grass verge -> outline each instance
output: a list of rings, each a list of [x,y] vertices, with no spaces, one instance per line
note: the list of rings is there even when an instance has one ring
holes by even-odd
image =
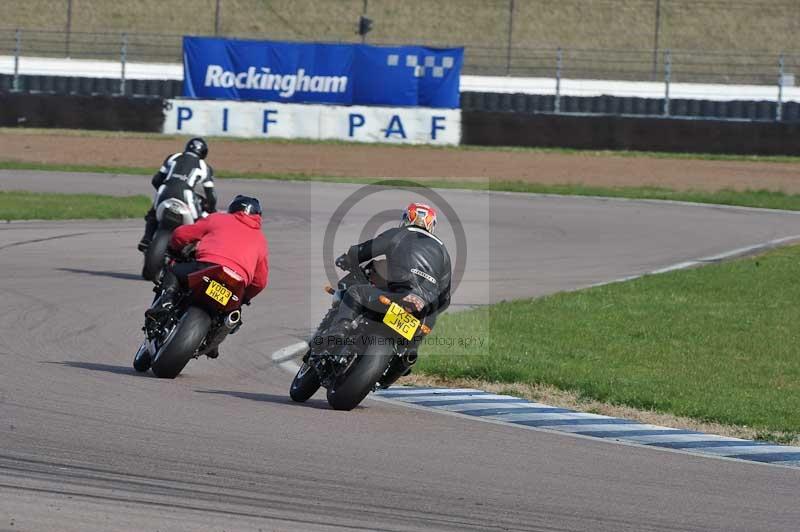
[[[87,194],[66,194],[38,193],[19,191],[0,191],[0,220],[22,220],[43,219],[50,220],[73,219],[101,219],[142,217],[151,204],[151,199],[144,196],[117,197]]]
[[[442,317],[429,344],[424,347],[419,369],[423,374],[448,381],[475,379],[502,387],[528,387],[530,393],[543,386],[571,393],[578,401],[625,407],[747,429],[757,438],[781,442],[797,441],[800,434],[800,364],[797,329],[800,318],[800,283],[800,246],[790,246],[756,257],[706,267],[645,277],[637,280],[531,300],[508,302]],[[459,341],[471,338],[484,344]]]
[[[434,188],[479,190],[509,192],[608,197],[617,198],[666,200],[788,210],[800,210],[800,194],[789,194],[777,191],[761,190],[750,190],[740,191],[728,189],[716,191],[681,191],[657,187],[600,187],[575,184],[553,185],[522,182],[493,180],[487,181],[463,181],[425,178],[416,180],[407,180],[403,182]],[[0,169],[15,170],[27,170],[152,175],[153,168],[55,164],[5,161],[0,161]],[[379,178],[356,178],[350,177],[284,173],[237,173],[233,172],[218,177],[226,178],[345,183],[370,184],[382,180]]]
[[[362,148],[409,150],[467,151],[522,152],[593,157],[616,157],[724,161],[762,163],[779,163],[800,164],[800,156],[719,154],[701,153],[663,152],[624,150],[592,150],[568,148],[460,145],[456,146],[393,144],[366,144],[362,142],[331,140],[266,138],[254,138],[211,136],[206,139],[215,143],[223,142],[246,143],[330,145],[355,146]],[[0,135],[27,135],[117,138],[135,138],[153,140],[179,141],[184,142],[190,136],[142,132],[31,128],[0,128]],[[149,174],[154,171],[148,168]]]

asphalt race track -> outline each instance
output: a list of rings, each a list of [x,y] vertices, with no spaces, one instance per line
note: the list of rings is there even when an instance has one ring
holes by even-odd
[[[322,393],[305,405],[290,404],[286,393],[291,378],[271,363],[270,353],[305,336],[326,310],[321,240],[332,213],[359,186],[225,180],[218,183],[224,200],[239,192],[259,194],[266,208],[265,230],[271,245],[271,286],[244,313],[245,327],[223,345],[220,359],[193,361],[174,382],[136,374],[129,365],[141,338],[142,313],[152,297],[149,285],[139,279],[141,255],[134,249],[144,224],[139,221],[19,222],[0,226],[0,530],[230,530],[299,531],[348,530],[723,531],[798,530],[800,470],[701,457],[479,422],[370,400],[351,413],[329,411]],[[455,251],[458,226],[454,217],[443,222],[441,235],[467,268],[454,298],[455,309],[516,297],[540,295],[611,280],[800,233],[800,214],[652,202],[440,191],[462,223],[467,246]],[[150,194],[148,177],[0,172],[0,188],[119,194]],[[384,191],[371,195],[342,217],[334,248],[338,253],[358,237],[365,223],[377,231],[420,191]]]

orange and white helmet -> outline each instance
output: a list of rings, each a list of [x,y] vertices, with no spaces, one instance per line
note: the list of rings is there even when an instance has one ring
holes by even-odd
[[[431,233],[434,233],[435,228],[437,221],[437,214],[435,209],[427,204],[419,203],[411,203],[404,209],[401,226],[417,226],[426,230]]]

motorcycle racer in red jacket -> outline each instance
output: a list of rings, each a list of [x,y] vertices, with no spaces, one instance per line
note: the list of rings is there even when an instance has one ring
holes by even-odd
[[[193,244],[195,260],[176,263],[165,269],[161,282],[162,293],[145,313],[146,318],[156,319],[171,308],[179,291],[186,288],[188,274],[215,265],[221,265],[232,269],[244,279],[247,285],[243,300],[245,305],[268,285],[268,243],[261,230],[262,220],[262,209],[258,199],[240,195],[230,203],[227,213],[214,213],[191,225],[180,226],[173,233],[169,248],[176,254],[186,254],[183,250]]]

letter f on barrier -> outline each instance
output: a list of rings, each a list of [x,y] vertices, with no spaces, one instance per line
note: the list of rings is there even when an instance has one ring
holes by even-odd
[[[268,134],[269,124],[277,124],[277,120],[271,118],[271,115],[277,115],[279,111],[272,109],[265,109],[263,115],[263,120],[262,131],[264,134]]]
[[[362,114],[352,113],[349,116],[349,137],[354,137],[354,133],[356,128],[362,127],[365,123],[365,118]]]
[[[431,139],[436,141],[437,137],[437,131],[443,131],[447,128],[439,123],[447,119],[445,116],[431,116]]]

